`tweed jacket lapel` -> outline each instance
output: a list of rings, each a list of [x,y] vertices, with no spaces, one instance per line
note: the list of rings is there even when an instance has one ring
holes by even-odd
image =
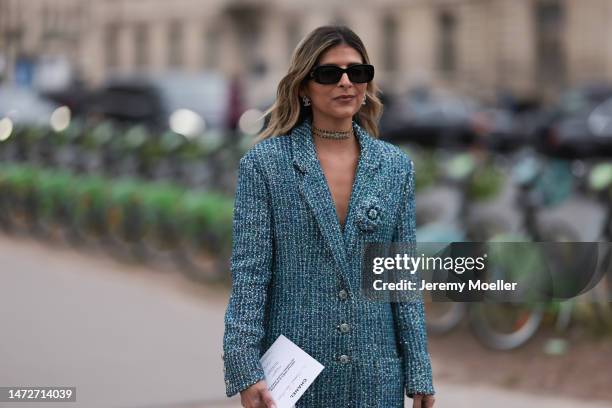
[[[343,232],[340,226],[329,187],[316,153],[316,149],[312,137],[311,119],[307,119],[302,123],[293,129],[291,135],[294,165],[302,176],[299,180],[301,193],[312,210],[326,244],[328,245],[347,285],[354,292],[358,289],[350,278],[349,259],[353,255],[349,253],[350,245],[348,245],[358,232],[355,227],[355,209],[361,207],[361,202],[367,198],[368,186],[374,177],[380,162],[380,153],[372,137],[363,128],[353,121],[353,126],[360,143],[361,150],[348,208],[345,224]]]

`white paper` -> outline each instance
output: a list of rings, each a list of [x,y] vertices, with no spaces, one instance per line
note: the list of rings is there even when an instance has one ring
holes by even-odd
[[[278,408],[293,408],[295,404],[310,385],[325,367],[286,337],[281,334],[264,354],[260,360],[264,371],[266,383],[271,394]]]

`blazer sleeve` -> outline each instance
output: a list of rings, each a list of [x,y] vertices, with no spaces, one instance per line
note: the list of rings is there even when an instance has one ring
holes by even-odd
[[[223,341],[223,357],[226,394],[229,398],[264,378],[264,373],[260,363],[260,344],[264,334],[264,317],[268,286],[271,277],[272,251],[271,206],[268,187],[253,157],[247,154],[240,159],[234,205],[232,250],[231,259],[232,287],[229,301],[225,316],[225,329]]]
[[[400,344],[400,352],[404,361],[405,375],[405,386],[406,394],[412,398],[414,394],[434,394],[431,364],[427,346],[427,338],[424,307],[422,296],[419,292],[418,297],[406,302],[392,302],[392,307]],[[393,242],[416,244],[415,197],[413,161],[409,160],[407,177],[403,184],[402,194],[399,213],[396,227],[394,231]],[[417,252],[411,244],[410,255],[412,256]]]

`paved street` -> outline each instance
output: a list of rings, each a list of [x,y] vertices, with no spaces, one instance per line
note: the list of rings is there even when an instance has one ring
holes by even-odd
[[[54,249],[28,239],[11,242],[9,237],[0,236],[0,263],[2,270],[2,284],[0,288],[0,320],[2,324],[0,385],[69,385],[77,387],[77,407],[137,407],[190,406],[189,402],[197,400],[202,407],[229,406],[217,402],[224,401],[221,352],[225,292],[196,289],[176,273],[165,273],[142,267],[126,267],[110,259],[79,253],[70,249]]]
[[[0,343],[0,386],[43,385],[77,386],[77,403],[65,404],[70,407],[181,408],[231,408],[240,406],[238,398],[225,399],[220,355],[223,329],[223,315],[227,294],[225,290],[195,287],[176,272],[163,272],[144,267],[125,266],[100,255],[80,253],[68,248],[53,248],[28,238],[16,238],[0,235],[0,321],[2,325],[2,339]],[[581,406],[589,408],[610,407],[609,403],[589,403],[546,398],[482,387],[436,383],[439,392],[437,407],[519,407],[560,408]],[[33,407],[41,404],[0,404],[1,407]],[[444,364],[434,359],[434,366]]]

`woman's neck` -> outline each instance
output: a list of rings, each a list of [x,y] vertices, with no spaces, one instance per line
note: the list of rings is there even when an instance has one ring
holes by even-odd
[[[350,131],[352,128],[352,118],[337,120],[325,118],[319,118],[315,117],[312,121],[312,126],[326,131],[336,131],[341,132]]]
[[[318,150],[323,149],[328,152],[331,152],[335,154],[342,153],[353,153],[359,150],[359,143],[356,136],[353,131],[351,136],[341,139],[334,139],[319,137],[313,134],[313,141]],[[319,129],[330,131],[339,131],[344,132],[348,130],[352,130],[352,119],[340,121],[318,120],[316,118],[311,121],[313,129],[315,127]]]

